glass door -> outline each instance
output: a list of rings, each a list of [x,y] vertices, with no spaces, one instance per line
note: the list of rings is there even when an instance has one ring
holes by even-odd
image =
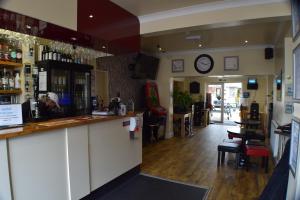
[[[224,83],[224,111],[223,116],[224,114],[223,120],[224,118],[224,123],[229,124],[235,124],[235,121],[240,121],[240,100],[242,89],[242,84],[243,83],[239,82],[232,83]]]
[[[224,84],[222,83],[219,83],[215,84],[208,84],[207,90],[208,91],[206,92],[211,94],[211,102],[206,102],[211,105],[212,105],[212,109],[210,115],[210,117],[211,121],[215,122],[219,122],[222,123],[224,119],[224,114],[223,116],[224,108],[224,100],[223,102],[224,96]]]
[[[50,82],[51,86],[50,91],[56,93],[58,97],[58,102],[62,110],[65,114],[69,114],[70,113],[71,105],[71,95],[70,76],[71,74],[69,70],[63,69],[52,69],[51,72],[51,77]]]
[[[89,114],[91,109],[90,100],[91,91],[90,84],[91,81],[90,76],[90,72],[74,72],[74,83],[73,100],[75,108],[75,114],[79,115],[82,114]]]

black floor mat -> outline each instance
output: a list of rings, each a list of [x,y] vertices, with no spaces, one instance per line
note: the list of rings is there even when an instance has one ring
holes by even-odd
[[[114,190],[96,200],[169,200],[167,199],[174,200],[205,200],[208,190],[207,188],[201,188],[201,187],[184,184],[147,176],[143,175],[138,175],[131,179],[120,186]]]

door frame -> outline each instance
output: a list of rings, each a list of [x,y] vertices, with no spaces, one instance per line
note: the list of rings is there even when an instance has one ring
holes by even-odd
[[[222,98],[221,103],[221,120],[219,121],[215,121],[213,122],[223,123],[224,121],[224,83],[222,82],[208,82],[207,85],[206,90],[208,91],[209,84],[210,85],[220,85],[221,87],[221,100]]]

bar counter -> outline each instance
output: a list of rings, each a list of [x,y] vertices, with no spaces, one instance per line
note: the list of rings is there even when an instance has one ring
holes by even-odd
[[[131,113],[133,114],[128,114],[124,116],[94,116],[90,115],[62,118],[54,119],[46,121],[28,123],[23,127],[6,129],[0,130],[0,140],[5,139],[22,136],[31,134],[40,133],[44,131],[55,130],[55,129],[66,128],[94,123],[109,121],[119,119],[120,119],[137,116],[135,115],[139,113]]]
[[[21,128],[3,130],[0,133],[0,199],[11,200],[77,200],[82,198],[125,173],[139,166],[142,162],[142,113],[137,113],[124,116],[83,116],[51,120],[43,122],[30,123]],[[135,117],[138,123],[134,134],[130,133],[129,128],[129,124],[131,117]]]

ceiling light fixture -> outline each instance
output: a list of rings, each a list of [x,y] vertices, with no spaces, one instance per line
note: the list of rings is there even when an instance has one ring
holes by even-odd
[[[76,41],[78,39],[75,37],[71,37],[72,42],[73,41]]]
[[[201,42],[199,45],[198,43],[198,47],[201,48],[202,46]]]
[[[89,18],[93,18],[94,17],[91,13],[89,16]]]
[[[102,49],[105,49],[107,47],[104,45],[103,44]]]
[[[31,26],[30,25],[26,25],[27,30],[28,29],[31,29]]]

